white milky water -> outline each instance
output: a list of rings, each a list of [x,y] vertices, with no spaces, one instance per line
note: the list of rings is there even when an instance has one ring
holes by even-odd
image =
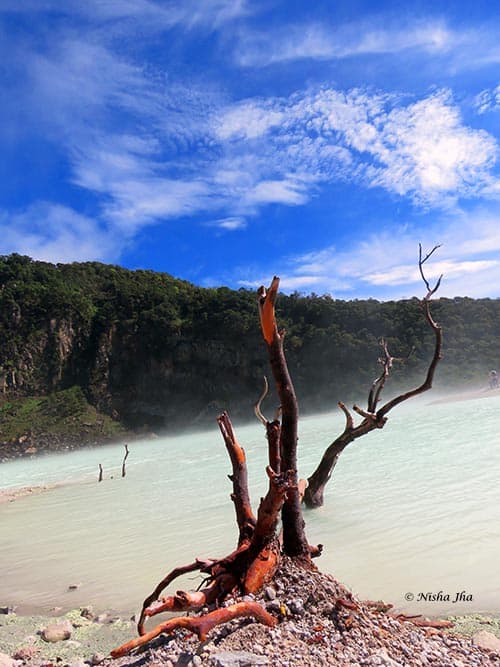
[[[305,513],[309,541],[326,545],[318,564],[322,570],[332,573],[362,598],[385,599],[406,612],[442,614],[500,610],[499,554],[500,550],[500,396],[431,405],[424,399],[396,408],[384,430],[369,434],[351,445],[344,452],[327,489],[325,507]],[[131,443],[126,478],[121,478],[123,444],[17,461],[0,465],[0,489],[65,481],[64,485],[43,493],[0,505],[0,605],[16,604],[27,610],[46,611],[57,605],[65,609],[87,604],[124,613],[133,613],[169,569],[192,561],[197,556],[223,556],[234,548],[237,534],[227,475],[231,468],[216,425],[210,431]],[[343,416],[336,412],[300,420],[300,476],[310,475],[327,443],[343,429]],[[266,443],[261,425],[235,425],[237,436],[247,453],[252,497],[255,504],[265,492]],[[194,577],[179,581],[177,587],[194,588],[199,580]],[[436,602],[418,601],[419,593],[436,595]],[[104,465],[104,481],[97,484],[98,464]],[[68,591],[69,584],[81,584],[77,590]],[[405,600],[405,594],[415,595],[412,603]]]

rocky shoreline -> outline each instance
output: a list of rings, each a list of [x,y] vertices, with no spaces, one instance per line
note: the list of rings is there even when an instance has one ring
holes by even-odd
[[[125,433],[113,436],[102,435],[86,432],[65,434],[51,433],[21,436],[14,441],[0,442],[0,463],[4,463],[21,458],[37,456],[60,452],[67,452],[90,447],[96,447],[121,441],[126,439],[130,440],[139,437],[135,434]]]
[[[500,664],[500,617],[475,615],[458,618],[452,629],[418,627],[409,621],[401,621],[388,614],[386,605],[357,601],[347,589],[331,576],[316,572],[307,572],[285,559],[273,582],[254,598],[280,620],[276,627],[269,628],[247,619],[236,620],[212,630],[206,641],[201,643],[192,635],[180,633],[174,637],[159,637],[145,649],[116,660],[106,657],[111,649],[133,637],[136,629],[132,620],[125,621],[107,614],[94,615],[90,608],[71,612],[60,619],[27,618],[31,622],[11,614],[0,617],[0,667],[38,667],[53,665],[78,667],[101,664],[105,667],[237,667],[274,665],[282,667],[352,666],[421,667],[484,667]],[[59,626],[60,640],[49,641],[41,635],[46,627]]]

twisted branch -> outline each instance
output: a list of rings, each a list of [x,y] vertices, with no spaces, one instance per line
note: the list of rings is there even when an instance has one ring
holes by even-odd
[[[423,383],[417,387],[399,395],[390,400],[377,410],[377,407],[394,362],[396,358],[392,357],[389,352],[387,342],[383,339],[381,343],[384,355],[378,360],[382,365],[382,372],[373,382],[369,392],[366,411],[355,404],[352,409],[362,417],[361,424],[355,425],[351,415],[343,403],[338,404],[346,416],[346,425],[342,434],[337,437],[326,450],[318,466],[308,480],[309,484],[304,495],[304,501],[308,507],[314,508],[323,505],[324,499],[324,489],[330,478],[340,455],[347,445],[363,435],[377,428],[383,428],[387,421],[387,415],[397,405],[431,388],[436,368],[441,358],[442,340],[442,329],[433,319],[430,310],[431,297],[435,294],[441,284],[442,274],[432,288],[425,276],[423,266],[440,246],[434,246],[430,252],[423,256],[422,248],[419,244],[419,270],[427,291],[421,302],[425,318],[433,332],[435,337],[434,352]]]
[[[252,617],[265,625],[272,627],[277,624],[277,619],[255,602],[240,602],[224,608],[217,609],[203,616],[197,617],[190,617],[186,616],[174,618],[158,625],[150,631],[138,637],[111,651],[111,657],[116,658],[126,655],[134,649],[143,646],[161,634],[171,634],[178,629],[185,629],[197,634],[200,641],[204,641],[211,630],[218,625],[240,617]]]

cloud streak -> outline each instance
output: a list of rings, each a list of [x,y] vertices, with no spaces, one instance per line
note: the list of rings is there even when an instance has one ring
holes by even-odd
[[[408,25],[383,26],[373,27],[373,23],[363,22],[349,23],[339,26],[311,23],[304,25],[288,25],[276,30],[265,32],[243,32],[236,51],[237,60],[241,66],[264,66],[304,59],[321,60],[335,60],[367,55],[393,54],[408,50],[420,50],[433,54],[446,52],[465,41],[465,35],[461,35],[448,28],[443,21],[416,21]]]
[[[418,246],[424,234],[421,229],[402,227],[398,230],[379,229],[362,239],[341,248],[333,246],[289,258],[283,281],[284,290],[299,289],[332,294],[340,298],[371,297],[399,299],[422,294],[422,284],[418,268]],[[444,280],[440,292],[441,296],[467,295],[473,297],[496,296],[497,288],[494,276],[500,276],[500,234],[496,214],[478,209],[471,212],[441,217],[439,221],[425,231],[424,245],[443,244],[427,267],[426,274],[431,281],[444,274]],[[260,282],[258,278],[247,282],[252,285]]]
[[[179,25],[189,28],[200,26],[211,29],[217,29],[229,22],[249,16],[254,12],[245,0],[185,0],[181,3],[173,1],[135,0],[87,0],[83,3],[78,0],[67,0],[63,3],[58,0],[46,0],[42,3],[37,0],[24,0],[20,3],[16,0],[3,0],[0,13],[16,15],[53,12],[70,19],[77,17],[87,21],[90,26],[100,26],[106,21],[108,34],[111,28],[121,33],[125,30],[135,32],[139,26],[153,32],[161,31]]]
[[[396,64],[393,57],[398,55],[415,58],[426,67],[436,67],[453,75],[458,71],[491,67],[500,62],[500,49],[498,45],[498,24],[495,19],[483,24],[471,24],[467,29],[456,27],[446,19],[433,16],[404,18],[379,12],[368,19],[334,23],[329,16],[320,22],[309,21],[298,23],[289,22],[279,27],[257,31],[241,27],[239,39],[234,48],[234,58],[241,67],[265,68],[291,64],[300,61],[326,62],[353,61],[370,58],[370,65],[383,66],[383,58],[391,57],[391,68]]]

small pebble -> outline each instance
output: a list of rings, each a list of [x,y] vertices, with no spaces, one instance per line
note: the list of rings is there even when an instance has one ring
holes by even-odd
[[[88,606],[81,608],[81,610],[80,615],[84,618],[88,620],[92,620],[94,617],[93,610],[92,606]]]
[[[271,586],[267,586],[265,589],[264,593],[267,600],[271,601],[275,599],[277,594],[276,593],[276,589]]]

